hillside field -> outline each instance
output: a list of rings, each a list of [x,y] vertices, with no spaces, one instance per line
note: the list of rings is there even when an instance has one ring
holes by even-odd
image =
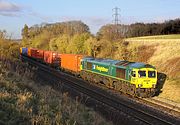
[[[128,50],[137,50],[138,47],[138,56],[137,54],[138,59],[136,60],[148,63],[153,65],[157,68],[158,72],[162,73],[166,75],[166,79],[164,85],[162,89],[162,93],[159,94],[159,97],[165,98],[171,100],[178,102],[180,102],[180,34],[176,35],[165,35],[153,36],[143,37],[129,38],[124,41],[129,41]]]
[[[170,40],[168,39],[176,40],[174,39],[180,40],[180,34],[173,34],[171,35],[161,35],[151,36],[137,37],[129,38],[126,40],[155,40],[153,39],[160,40]]]

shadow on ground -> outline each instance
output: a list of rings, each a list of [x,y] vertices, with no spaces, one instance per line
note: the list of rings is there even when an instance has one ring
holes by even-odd
[[[159,72],[158,71],[157,80],[156,90],[157,89],[155,96],[158,96],[161,92],[162,94],[162,89],[165,83],[167,76],[166,74]]]

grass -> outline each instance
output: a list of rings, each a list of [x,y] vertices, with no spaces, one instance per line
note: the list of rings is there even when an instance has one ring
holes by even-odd
[[[170,35],[160,35],[150,36],[136,37],[126,39],[128,40],[152,40],[157,39],[155,40],[164,39],[162,40],[167,39],[171,39],[169,40],[174,39],[172,40],[180,39],[180,34],[174,34]]]
[[[179,34],[177,35],[165,35],[155,36],[141,37],[126,39],[127,40],[124,40],[129,42],[128,48],[129,52],[131,49],[134,53],[134,58],[132,58],[132,61],[139,61],[148,63],[154,65],[157,69],[158,71],[163,73],[167,75],[167,79],[164,85],[162,93],[159,96],[163,98],[169,99],[180,103],[180,55],[180,36]]]
[[[107,121],[103,118],[97,113],[90,108],[86,107],[79,102],[81,98],[77,98],[76,100],[71,99],[68,95],[68,93],[65,93],[52,89],[52,87],[44,84],[43,81],[36,82],[32,79],[35,79],[33,73],[35,68],[29,69],[27,65],[19,62],[14,62],[10,60],[6,59],[0,59],[0,124],[2,125],[11,124],[9,125],[20,124],[24,124],[28,125],[33,124],[42,124],[48,125],[52,124],[63,125],[76,125],[80,124],[89,125],[93,124],[100,125],[109,125],[113,123]]]
[[[179,83],[180,79],[172,80],[170,79],[166,81],[166,85],[165,83],[164,86],[162,90],[162,92],[159,96],[159,97],[167,99],[172,101],[172,100],[176,102],[180,103],[180,99],[179,95],[180,91],[180,84]]]
[[[81,99],[79,97],[75,100],[71,99],[68,95],[68,93],[62,93],[64,92],[54,90],[51,86],[44,85],[44,81],[37,81],[34,73],[36,69],[28,66],[27,64],[22,63],[19,59],[19,44],[13,42],[0,39],[0,46],[1,44],[0,51],[0,125],[7,125],[5,124],[12,125],[21,124],[28,125],[32,124],[45,125],[55,124],[60,125],[77,125],[82,124],[89,125],[93,124],[100,125],[109,125],[113,123],[107,121],[103,118],[97,113],[90,108],[86,107],[80,103]]]

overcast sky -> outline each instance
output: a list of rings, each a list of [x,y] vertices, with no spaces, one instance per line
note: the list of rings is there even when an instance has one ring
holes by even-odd
[[[120,19],[122,24],[129,24],[137,22],[162,22],[171,19],[180,18],[180,0],[0,0],[0,31],[5,29],[8,33],[10,35],[14,38],[21,38],[21,31],[25,23],[30,26],[37,24],[46,23],[50,23],[66,21],[75,20],[81,20],[89,26],[92,33],[96,33],[101,26],[108,23],[112,23],[113,17],[112,18],[113,12],[112,10],[115,6],[120,8],[119,14],[120,12]]]

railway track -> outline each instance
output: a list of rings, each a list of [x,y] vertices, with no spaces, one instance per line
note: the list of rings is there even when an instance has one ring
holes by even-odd
[[[162,101],[161,99],[155,97],[151,98],[147,98],[133,97],[130,95],[125,94],[121,92],[113,91],[115,90],[110,89],[103,85],[101,85],[102,90],[103,89],[109,92],[110,93],[114,94],[116,96],[120,96],[118,95],[122,96],[123,95],[127,97],[127,98],[133,100],[131,101],[136,101],[138,103],[149,106],[155,109],[155,110],[159,110],[159,111],[167,114],[172,115],[178,118],[180,118],[180,104],[170,101],[167,104],[167,100]],[[97,87],[99,87],[100,85],[93,84]]]
[[[144,103],[149,105],[153,107],[154,108],[156,108],[164,112],[175,116],[180,118],[180,107],[179,107],[175,105],[164,102],[157,99],[152,98],[148,99],[150,98],[146,99],[137,99],[140,101],[144,102]]]
[[[59,80],[66,85],[67,85],[72,89],[77,90],[82,93],[100,102],[104,105],[106,105],[114,109],[119,112],[122,112],[126,114],[132,118],[137,120],[138,122],[142,124],[153,125],[157,124],[160,125],[175,125],[180,123],[180,119],[178,118],[173,117],[169,115],[165,114],[162,113],[152,109],[151,108],[144,105],[140,105],[134,101],[130,100],[125,97],[118,97],[113,95],[102,89],[96,87],[79,78],[77,78],[68,74],[64,73],[48,67],[48,66],[41,64],[27,57],[23,57],[25,56],[21,57],[25,60],[26,60],[33,65],[38,66],[38,70],[40,70],[44,72],[54,76],[55,78]]]
[[[150,107],[156,109],[154,110],[159,110],[161,112],[165,113],[169,115],[172,115],[178,118],[180,118],[180,104],[179,104],[172,102],[167,103],[166,101],[161,101],[161,99],[156,98],[152,97],[154,98],[145,98],[133,97],[130,95],[125,94],[121,92],[116,92],[102,85],[101,84],[101,88],[109,92],[110,93],[114,94],[116,96],[120,96],[118,95],[122,96],[123,95],[127,97],[127,98],[133,100],[131,101],[136,101],[136,102]],[[98,86],[99,88],[99,86],[95,84],[97,88]]]

